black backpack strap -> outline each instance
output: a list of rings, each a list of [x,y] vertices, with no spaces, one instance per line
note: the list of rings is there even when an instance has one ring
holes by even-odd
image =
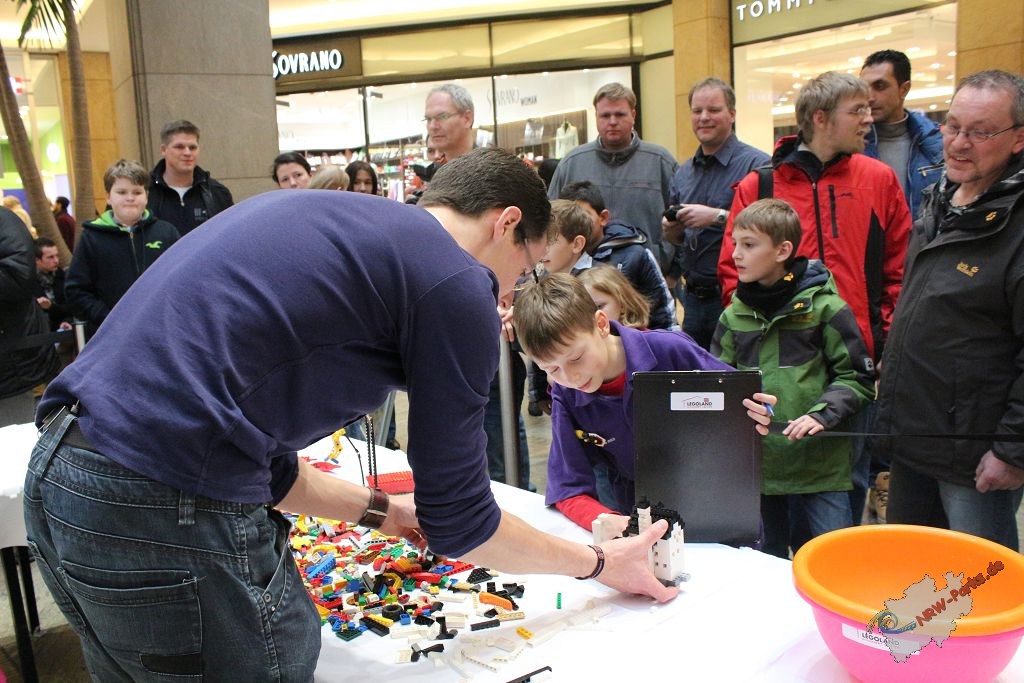
[[[756,169],[758,176],[758,199],[772,198],[774,189],[773,186],[773,173],[774,169],[770,166],[763,166]]]

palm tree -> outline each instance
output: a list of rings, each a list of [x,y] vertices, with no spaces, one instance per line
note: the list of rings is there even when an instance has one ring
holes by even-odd
[[[17,0],[19,10],[28,7],[19,38],[19,45],[23,46],[27,35],[33,26],[40,28],[52,39],[55,35],[61,34],[65,35],[71,95],[71,102],[73,142],[71,155],[74,184],[74,213],[79,223],[94,218],[97,214],[94,202],[91,148],[85,78],[82,52],[74,5],[74,0]]]
[[[61,266],[65,267],[70,264],[71,255],[60,234],[43,186],[39,170],[32,152],[32,148],[20,114],[18,103],[11,83],[9,70],[4,52],[0,48],[0,118],[7,133],[13,157],[25,191],[28,202],[28,211],[40,236],[49,238],[56,243]]]

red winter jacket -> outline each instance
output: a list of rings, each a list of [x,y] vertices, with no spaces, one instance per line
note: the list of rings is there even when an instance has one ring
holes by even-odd
[[[851,306],[869,349],[876,361],[880,358],[901,286],[904,261],[912,222],[900,183],[893,171],[883,163],[862,154],[841,155],[824,165],[810,151],[797,151],[797,136],[780,138],[773,156],[773,197],[789,202],[800,216],[804,232],[797,254],[819,259],[832,271],[841,297]],[[730,303],[737,279],[733,257],[732,227],[735,216],[745,207],[758,199],[759,180],[757,171],[753,171],[737,184],[719,258],[718,275],[722,288],[724,306]]]

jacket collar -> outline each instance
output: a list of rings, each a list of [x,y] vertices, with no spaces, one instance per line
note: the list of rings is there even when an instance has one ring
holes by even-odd
[[[163,178],[166,168],[166,163],[165,159],[161,159],[154,168],[151,174],[151,184],[155,186],[160,186],[169,187]],[[195,187],[207,181],[211,177],[209,173],[197,165],[194,169],[192,187]]]
[[[626,163],[633,155],[639,147],[640,140],[634,129],[631,134],[631,141],[629,145],[622,149],[612,151],[605,148],[599,136],[595,143],[598,157],[606,163],[612,166],[618,166]]]

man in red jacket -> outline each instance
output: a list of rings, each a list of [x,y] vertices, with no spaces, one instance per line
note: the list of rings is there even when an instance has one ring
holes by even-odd
[[[862,154],[872,121],[867,84],[851,75],[827,71],[808,82],[801,90],[795,109],[800,133],[779,139],[773,156],[771,174],[752,171],[737,186],[720,254],[718,272],[725,306],[730,302],[737,278],[733,257],[732,221],[739,212],[762,196],[772,196],[789,202],[800,216],[804,234],[797,254],[820,260],[832,271],[841,297],[850,305],[875,363],[880,359],[901,286],[904,260],[912,221],[900,182],[893,171],[885,164]],[[867,487],[867,460],[859,457],[854,466],[853,523],[859,523]],[[866,429],[871,419],[862,413],[852,426]],[[855,444],[855,454],[863,453],[863,446]]]

